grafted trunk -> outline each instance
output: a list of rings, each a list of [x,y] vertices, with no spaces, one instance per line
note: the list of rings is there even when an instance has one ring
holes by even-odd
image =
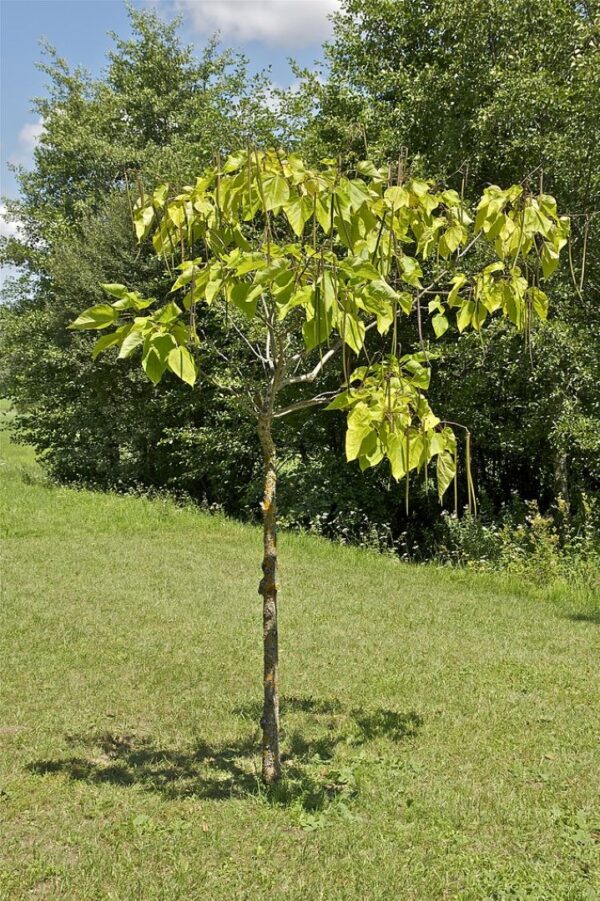
[[[281,773],[279,742],[278,652],[277,603],[277,547],[276,524],[276,452],[271,433],[270,412],[259,417],[258,429],[264,461],[264,492],[262,504],[264,554],[262,563],[263,577],[259,586],[259,593],[263,599],[264,702],[261,721],[262,733],[262,778],[265,785],[273,784],[279,780]]]

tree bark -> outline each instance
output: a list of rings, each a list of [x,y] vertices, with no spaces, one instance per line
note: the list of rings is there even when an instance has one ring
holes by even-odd
[[[558,528],[561,540],[564,541],[569,524],[570,518],[570,499],[568,469],[568,459],[565,450],[557,450],[554,459],[554,480],[555,502],[555,522]]]
[[[259,586],[259,593],[263,599],[264,700],[261,722],[262,732],[262,780],[267,785],[272,785],[279,780],[281,773],[279,742],[278,652],[277,601],[277,546],[276,523],[276,452],[271,432],[271,410],[259,416],[258,431],[264,460],[264,492],[262,504],[264,554],[262,563],[263,577]]]

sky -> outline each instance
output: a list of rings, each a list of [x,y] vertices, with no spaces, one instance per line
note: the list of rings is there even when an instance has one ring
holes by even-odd
[[[111,31],[125,38],[130,32],[126,7],[124,0],[0,0],[0,157],[0,195],[11,197],[16,196],[16,183],[8,164],[31,166],[33,149],[44,125],[32,110],[30,98],[45,94],[46,76],[35,67],[43,58],[40,41],[46,39],[71,66],[80,65],[99,76],[106,62],[106,54],[113,42],[107,33]],[[282,87],[294,81],[287,60],[291,56],[302,65],[309,66],[321,56],[321,44],[331,35],[331,25],[327,18],[337,7],[340,0],[133,0],[132,6],[155,10],[167,20],[179,14],[183,19],[181,33],[185,42],[201,48],[212,34],[220,32],[222,45],[244,50],[253,71],[271,66],[273,80]],[[12,227],[2,219],[3,205],[0,205],[0,234],[9,234]]]

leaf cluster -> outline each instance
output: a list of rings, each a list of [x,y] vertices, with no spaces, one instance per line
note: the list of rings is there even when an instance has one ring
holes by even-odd
[[[70,327],[76,330],[116,328],[95,343],[95,355],[115,345],[123,358],[141,346],[143,371],[156,384],[167,369],[193,386],[198,368],[191,350],[200,344],[197,307],[221,304],[235,308],[251,329],[263,328],[269,340],[262,361],[274,374],[274,388],[313,381],[327,360],[344,347],[356,357],[365,349],[366,334],[374,328],[389,345],[365,366],[345,375],[345,383],[330,407],[348,409],[347,457],[367,469],[386,457],[397,480],[437,459],[438,488],[441,497],[455,475],[456,439],[450,427],[435,416],[425,398],[433,353],[424,339],[422,299],[436,294],[426,307],[437,337],[447,330],[452,312],[459,330],[480,330],[487,317],[499,312],[522,331],[534,317],[546,318],[548,299],[539,284],[552,275],[569,230],[569,219],[558,215],[554,198],[534,195],[520,187],[486,189],[473,216],[460,194],[423,179],[391,180],[389,169],[362,160],[352,172],[342,172],[337,160],[329,159],[312,168],[299,156],[275,150],[260,151],[248,145],[206,171],[195,183],[175,192],[166,183],[136,200],[133,216],[138,240],[152,239],[153,249],[173,279],[167,302],[160,305],[117,283],[103,286],[116,300],[89,308]],[[397,327],[402,316],[418,318],[421,348],[405,355],[399,352]],[[462,258],[480,241],[494,261],[474,272],[461,271]],[[298,376],[297,370],[314,351],[320,358],[313,370]],[[273,416],[284,415],[288,410],[273,408]]]

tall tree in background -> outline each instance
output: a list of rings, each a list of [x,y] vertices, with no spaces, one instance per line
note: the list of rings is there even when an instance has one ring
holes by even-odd
[[[70,67],[49,48],[43,68],[48,78],[48,93],[34,105],[45,126],[35,153],[33,170],[19,173],[20,197],[7,204],[19,223],[19,236],[4,243],[3,260],[20,268],[21,278],[6,290],[10,305],[2,309],[0,376],[5,394],[13,397],[22,413],[16,421],[20,434],[35,445],[58,478],[121,486],[139,482],[166,486],[218,499],[235,513],[244,502],[241,484],[217,468],[218,459],[234,454],[245,485],[252,480],[254,447],[244,428],[235,430],[237,400],[220,395],[221,404],[211,403],[208,417],[204,398],[184,396],[177,384],[158,395],[133,367],[123,367],[116,383],[101,364],[93,367],[84,346],[77,355],[65,347],[65,327],[81,304],[81,297],[102,299],[98,284],[110,278],[125,279],[147,295],[165,288],[163,271],[147,248],[136,249],[127,191],[168,178],[184,183],[199,165],[206,165],[217,152],[226,153],[243,135],[258,142],[271,140],[277,120],[264,100],[268,85],[262,77],[249,78],[244,59],[230,52],[219,52],[214,42],[198,53],[180,43],[177,22],[168,25],[154,15],[130,10],[132,38],[115,38],[105,74],[96,79]],[[236,436],[224,447],[217,432],[226,425]],[[194,469],[189,464],[191,444],[196,449]],[[211,468],[202,468],[202,459],[211,460]]]
[[[600,128],[600,7],[597,1],[577,2],[570,0],[446,0],[344,0],[335,21],[335,38],[326,50],[331,72],[323,84],[310,80],[308,106],[319,94],[319,110],[307,129],[306,147],[317,156],[335,153],[378,156],[389,160],[406,153],[414,171],[433,172],[475,197],[488,184],[516,183],[527,177],[556,196],[560,206],[574,215],[571,245],[572,274],[565,270],[554,293],[556,299],[551,320],[533,331],[528,355],[521,354],[516,338],[498,325],[500,339],[483,349],[473,337],[446,341],[447,366],[431,388],[435,396],[443,396],[453,415],[473,422],[480,484],[499,504],[516,492],[547,502],[563,492],[599,490],[600,380]]]

